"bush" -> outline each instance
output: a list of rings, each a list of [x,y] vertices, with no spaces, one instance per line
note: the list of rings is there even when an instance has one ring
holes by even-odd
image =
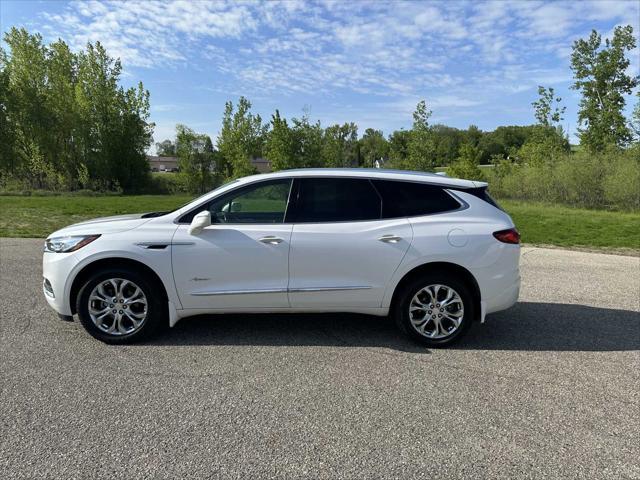
[[[582,151],[572,154],[565,154],[552,161],[530,164],[523,164],[506,159],[494,158],[495,168],[484,172],[493,195],[499,198],[544,201],[591,208],[609,208],[623,210],[631,210],[640,208],[640,148],[636,146],[625,151],[611,150],[601,154],[592,154]]]
[[[451,164],[447,171],[447,174],[452,177],[473,180],[484,180],[485,178],[479,167],[479,164],[482,153],[477,147],[469,144],[463,144],[460,148],[460,154],[456,161]]]
[[[163,173],[152,173],[150,179],[148,187],[144,189],[144,193],[151,194],[174,194],[189,193],[188,186],[188,180],[184,174],[180,173]]]
[[[612,169],[603,181],[604,197],[608,204],[617,206],[626,209],[640,209],[640,143],[623,155],[617,158],[611,163]]]

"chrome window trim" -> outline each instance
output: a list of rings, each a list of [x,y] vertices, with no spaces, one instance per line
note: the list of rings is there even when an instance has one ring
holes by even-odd
[[[400,219],[419,218],[429,216],[439,215],[458,212],[469,208],[469,204],[458,196],[454,194],[451,190],[464,192],[466,189],[450,185],[423,181],[392,179],[381,177],[350,176],[346,175],[342,176],[332,175],[303,176],[302,175],[288,177],[272,178],[268,180],[258,180],[244,184],[234,189],[231,189],[209,199],[196,207],[185,212],[173,220],[173,223],[179,225],[190,225],[186,222],[179,222],[179,219],[197,209],[221,196],[232,192],[235,190],[259,183],[280,179],[287,179],[291,181],[291,185],[284,218],[286,221],[286,214],[288,210],[295,180],[300,179],[334,178],[355,179],[367,180],[372,183],[375,191],[379,194],[372,180],[390,181],[412,183],[435,186],[441,188],[447,193],[456,199],[460,204],[460,208],[443,212],[439,212],[421,215],[382,218],[370,220],[353,220],[321,222],[283,222],[275,224],[271,223],[260,224],[256,223],[247,223],[225,224],[228,225],[296,225],[302,224],[309,225],[335,223],[333,224],[352,223],[359,223]]]

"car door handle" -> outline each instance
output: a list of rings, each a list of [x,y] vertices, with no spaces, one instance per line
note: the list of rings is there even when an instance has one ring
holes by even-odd
[[[392,234],[388,234],[382,236],[378,238],[378,240],[386,243],[398,243],[402,238],[398,236]]]
[[[263,243],[267,244],[276,245],[283,242],[283,239],[275,236],[266,236],[259,239],[260,242]]]

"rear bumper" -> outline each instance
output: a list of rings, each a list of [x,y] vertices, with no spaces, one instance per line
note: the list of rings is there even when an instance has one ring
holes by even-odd
[[[481,313],[480,318],[483,322],[485,315],[510,308],[517,302],[519,296],[521,281],[519,266],[520,247],[515,245],[505,245],[500,247],[500,253],[496,259],[496,261],[486,268],[475,271],[476,276],[481,290]]]
[[[518,276],[511,285],[504,289],[503,291],[496,295],[483,301],[483,306],[482,310],[485,315],[491,313],[507,309],[514,305],[518,300],[520,288],[520,277]],[[481,320],[484,321],[484,315],[483,315]]]

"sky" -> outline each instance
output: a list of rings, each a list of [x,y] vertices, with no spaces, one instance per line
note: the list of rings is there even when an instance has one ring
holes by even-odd
[[[524,125],[534,123],[532,103],[537,97],[538,84],[554,88],[567,108],[563,125],[575,142],[579,93],[570,89],[572,74],[570,67],[571,46],[576,39],[587,37],[593,28],[607,38],[617,25],[632,24],[636,38],[640,29],[640,0],[573,1],[569,2],[509,1],[388,2],[340,1],[299,2],[294,0],[261,2],[193,1],[22,1],[0,0],[0,26],[3,32],[16,25],[41,33],[47,42],[62,38],[75,49],[81,49],[89,42],[101,41],[112,57],[119,57],[123,65],[122,85],[129,86],[141,81],[151,94],[151,119],[155,124],[155,142],[174,137],[177,122],[215,138],[220,129],[224,103],[244,95],[253,103],[253,110],[267,122],[277,107],[286,118],[302,116],[305,111],[324,126],[351,121],[358,123],[360,135],[367,128],[381,129],[387,135],[396,129],[411,128],[413,110],[420,99],[425,99],[433,114],[431,122],[465,129],[472,124],[489,131],[501,125]],[[640,75],[640,49],[631,53],[630,74]],[[628,113],[635,101],[629,98]]]

